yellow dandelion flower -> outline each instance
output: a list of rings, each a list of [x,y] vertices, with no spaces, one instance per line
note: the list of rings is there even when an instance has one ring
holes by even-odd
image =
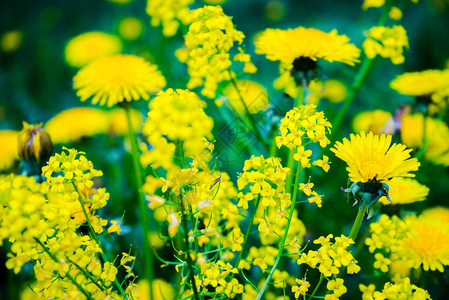
[[[108,115],[105,111],[96,108],[80,107],[74,107],[76,108],[67,109],[56,115],[48,121],[44,127],[49,134],[54,144],[63,143],[68,143],[77,141],[83,137],[90,137],[99,134],[106,133],[108,130],[108,126],[109,122]]]
[[[403,238],[403,250],[400,257],[411,267],[418,268],[422,265],[423,269],[426,271],[430,270],[444,272],[444,266],[449,265],[449,224],[445,223],[440,220],[423,216],[418,217],[414,216],[409,216],[404,220],[410,227],[410,231],[411,237]]]
[[[429,192],[429,188],[421,184],[417,181],[413,179],[409,178],[396,177],[391,180],[387,183],[389,187],[389,195],[391,202],[385,197],[380,198],[379,202],[385,205],[391,205],[404,204],[416,202],[425,200]]]
[[[348,165],[347,170],[352,182],[361,182],[363,183],[372,181],[385,182],[395,177],[415,177],[410,171],[416,171],[420,164],[416,158],[410,158],[411,149],[406,149],[406,145],[396,144],[391,145],[391,136],[383,134],[379,136],[372,133],[361,132],[357,135],[350,134],[350,140],[344,138],[343,143],[337,142],[331,150],[336,156],[345,161]]]
[[[390,87],[400,93],[405,95],[418,96],[428,96],[444,88],[449,87],[449,70],[427,70],[419,72],[409,72],[398,76],[390,83]]]
[[[118,28],[118,32],[119,34],[123,39],[133,41],[137,39],[142,35],[143,29],[143,25],[142,21],[136,18],[132,17],[128,17],[123,19],[119,22]]]
[[[120,53],[122,50],[122,44],[119,38],[116,36],[102,32],[87,32],[72,38],[67,44],[65,48],[65,59],[68,65],[79,68],[82,67],[91,62],[102,57],[108,56]]]
[[[341,82],[337,80],[328,80],[324,82],[320,81],[312,80],[308,86],[308,92],[306,98],[306,102],[309,104],[317,104],[320,99],[325,99],[331,101],[329,102],[337,103],[342,101],[346,98],[347,94],[347,90],[345,85]]]
[[[108,133],[112,134],[121,135],[128,135],[128,121],[126,115],[126,110],[119,108],[119,109],[115,109],[109,112],[109,124]],[[143,122],[143,117],[141,113],[137,110],[131,109],[130,112],[132,126],[134,131],[136,131],[142,126]]]
[[[166,82],[160,71],[157,70],[157,66],[152,64],[137,56],[131,55],[115,55],[96,60],[81,69],[74,78],[74,87],[77,91],[77,94],[83,102],[92,97],[92,104],[97,104],[111,106],[119,102],[138,100],[142,99],[149,100],[149,94],[165,86]]]
[[[426,147],[425,150],[424,157],[436,164],[441,164],[445,166],[449,166],[449,127],[443,122],[433,118],[429,117],[424,118],[423,114],[408,114],[402,116],[401,137],[402,142],[406,145],[413,148],[420,148],[423,144],[423,133],[425,128]]]
[[[253,81],[247,80],[238,80],[235,87],[233,83],[229,83],[223,91],[223,93],[229,101],[231,105],[238,113],[242,114],[246,114],[246,108],[248,109],[249,113],[254,114],[264,110],[269,107],[268,98],[268,94],[265,88],[258,83]],[[242,103],[242,99],[243,101],[245,104]]]
[[[13,52],[19,49],[22,44],[22,43],[24,36],[23,32],[18,30],[12,30],[2,34],[0,37],[0,49],[4,52],[8,53],[9,52]]]
[[[0,130],[0,138],[2,146],[0,148],[0,171],[8,169],[12,167],[15,161],[19,158],[18,153],[18,142],[19,132],[11,130]]]
[[[345,35],[339,35],[335,29],[329,33],[313,28],[298,27],[298,28],[285,30],[277,29],[267,29],[258,35],[255,42],[256,50],[254,51],[258,54],[265,54],[268,60],[279,61],[293,64],[295,60],[301,58],[308,58],[314,61],[319,59],[323,59],[331,62],[336,61],[352,65],[359,62],[360,50],[354,45],[349,43],[349,38]]]
[[[428,217],[428,218],[441,220],[443,222],[449,224],[449,208],[440,206],[435,207],[431,208],[430,208],[423,211],[421,215],[424,217]]]
[[[384,131],[384,127],[389,119],[392,117],[391,113],[381,110],[375,110],[373,111],[369,111],[363,112],[354,117],[353,122],[352,120],[352,125],[354,132],[358,133],[363,131],[366,132],[372,132],[377,135],[387,132]]]

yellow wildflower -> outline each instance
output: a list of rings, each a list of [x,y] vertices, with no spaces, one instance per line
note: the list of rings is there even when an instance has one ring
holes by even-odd
[[[371,59],[379,55],[385,58],[390,58],[393,64],[400,64],[404,62],[403,49],[404,48],[408,49],[409,47],[407,35],[405,30],[401,25],[396,25],[391,28],[383,26],[372,27],[367,33],[367,37],[362,46],[364,50],[367,57]]]
[[[377,135],[379,135],[383,133],[387,133],[385,126],[388,120],[392,117],[391,113],[381,110],[376,110],[372,111],[368,111],[360,113],[356,116],[354,118],[352,122],[352,126],[354,130],[354,132],[358,133],[363,131],[366,132],[372,132]]]
[[[95,60],[103,57],[118,54],[122,51],[122,44],[119,38],[116,36],[102,32],[87,32],[72,38],[67,44],[65,48],[65,61],[71,66],[78,68],[82,67]]]
[[[142,21],[136,18],[132,17],[128,17],[121,19],[118,25],[118,32],[121,37],[126,40],[132,41],[136,40],[142,35],[143,31],[143,25]]]
[[[151,26],[156,27],[162,25],[163,29],[163,36],[169,37],[175,35],[178,30],[179,26],[183,24],[188,25],[190,9],[187,7],[195,0],[148,0],[147,3],[146,12],[151,18]]]
[[[239,113],[244,115],[248,112],[252,114],[255,114],[268,108],[269,104],[268,94],[265,88],[261,85],[256,82],[248,80],[238,80],[235,87],[233,83],[228,84],[223,91],[224,95],[229,102],[232,107]]]
[[[18,153],[18,140],[19,132],[11,130],[0,130],[0,139],[2,142],[2,147],[0,147],[0,171],[9,169],[13,166],[15,161],[19,158]]]
[[[149,100],[149,94],[155,92],[166,84],[165,79],[155,65],[149,63],[140,57],[132,55],[116,55],[98,59],[84,67],[78,72],[74,78],[74,87],[77,91],[77,94],[83,102],[92,97],[92,104],[97,104],[111,106],[120,102],[144,99]]]
[[[429,188],[421,184],[417,181],[413,179],[409,178],[396,177],[391,180],[387,183],[389,187],[389,196],[391,201],[387,200],[385,196],[379,199],[379,202],[385,205],[391,205],[406,204],[425,200],[429,192]]]

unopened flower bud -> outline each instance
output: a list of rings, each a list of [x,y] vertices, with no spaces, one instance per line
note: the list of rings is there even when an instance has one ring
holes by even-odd
[[[34,160],[39,163],[44,162],[51,156],[53,144],[49,135],[45,129],[41,128],[42,123],[34,125],[27,124],[26,122],[23,122],[23,128],[19,135],[18,150],[20,158],[26,161]]]

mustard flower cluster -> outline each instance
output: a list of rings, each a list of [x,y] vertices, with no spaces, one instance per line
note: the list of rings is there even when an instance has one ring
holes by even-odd
[[[94,169],[91,163],[78,151],[65,149],[67,153],[57,154],[51,157],[48,166],[44,167],[43,173],[47,178],[47,182],[37,183],[30,177],[10,175],[0,178],[0,214],[2,218],[0,225],[0,242],[7,238],[12,244],[6,266],[18,274],[24,264],[31,262],[34,266],[34,272],[37,281],[33,288],[35,292],[47,298],[84,299],[112,299],[120,297],[113,285],[116,280],[118,269],[106,259],[96,234],[103,233],[108,221],[101,218],[96,213],[98,209],[106,205],[109,195],[103,188],[94,189],[92,179],[102,174]],[[117,222],[108,227],[108,232],[120,231]],[[88,230],[90,234],[86,234],[84,228]],[[114,285],[120,290],[121,286]]]
[[[379,221],[370,225],[371,236],[366,239],[365,243],[369,248],[370,253],[376,252],[375,257],[374,267],[383,272],[389,271],[392,265],[398,263],[404,263],[409,268],[419,269],[421,265],[424,271],[430,270],[444,272],[444,266],[449,265],[449,243],[447,239],[449,236],[449,227],[447,223],[437,218],[430,217],[423,214],[420,216],[409,215],[403,220],[396,216],[390,217],[383,215],[380,217]],[[382,253],[386,253],[385,257]]]
[[[337,275],[342,267],[347,267],[347,274],[354,274],[359,272],[361,268],[357,265],[357,261],[352,255],[349,248],[355,242],[351,239],[342,235],[339,237],[335,237],[334,242],[331,241],[334,235],[330,234],[326,237],[322,236],[312,243],[321,245],[318,251],[310,250],[306,253],[302,253],[300,257],[297,261],[298,265],[306,264],[315,269],[318,269],[324,276],[329,277],[333,275]]]
[[[202,7],[191,12],[189,30],[185,37],[185,44],[188,50],[188,54],[184,61],[187,64],[190,77],[187,87],[191,89],[204,85],[201,94],[211,99],[215,97],[217,87],[218,83],[229,79],[232,74],[229,70],[232,64],[231,56],[228,52],[232,49],[235,43],[241,44],[244,38],[244,34],[236,29],[230,17],[224,14],[222,8],[218,6],[206,6]],[[244,53],[240,47],[238,53],[233,56],[233,61],[244,62],[244,72],[249,73],[257,72],[255,66],[251,63],[249,55]]]
[[[390,282],[385,283],[382,291],[376,291],[374,283],[367,286],[360,283],[359,288],[362,293],[362,300],[369,299],[377,300],[390,299],[403,299],[422,300],[426,300],[431,299],[427,291],[415,285],[410,283],[410,278],[407,277],[403,279],[394,283]]]
[[[173,166],[173,157],[175,149],[175,144],[182,141],[187,156],[192,157],[207,153],[207,143],[204,138],[213,138],[211,132],[213,125],[213,120],[205,114],[203,108],[207,105],[194,92],[178,89],[177,90],[169,89],[166,91],[160,91],[149,103],[149,110],[148,117],[142,128],[143,134],[147,136],[148,142],[154,147],[150,150],[144,145],[142,145],[144,152],[141,158],[142,165],[153,165],[154,168],[161,167],[169,171]]]
[[[200,267],[201,271],[201,275],[200,285],[204,288],[204,292],[210,292],[207,286],[211,286],[216,292],[220,294],[225,294],[229,298],[234,298],[238,294],[243,294],[244,287],[236,278],[232,278],[228,283],[227,277],[232,274],[237,274],[239,270],[231,265],[220,260],[215,261],[217,262],[207,262],[203,263]]]
[[[390,27],[380,26],[373,27],[367,32],[367,37],[362,46],[364,50],[367,57],[371,59],[379,55],[385,58],[390,58],[393,64],[399,64],[404,63],[403,48],[409,49],[409,45],[406,31],[401,25],[396,25],[391,28]]]
[[[190,9],[187,7],[195,1],[193,0],[148,0],[147,3],[146,12],[151,18],[151,26],[156,27],[162,25],[163,29],[162,33],[164,36],[169,37],[175,35],[178,29],[181,24],[185,25],[188,24]]]

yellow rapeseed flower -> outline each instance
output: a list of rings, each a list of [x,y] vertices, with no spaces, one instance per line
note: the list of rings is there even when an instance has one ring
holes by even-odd
[[[404,62],[403,49],[404,48],[408,49],[409,47],[407,35],[406,31],[401,25],[396,25],[391,28],[383,26],[377,26],[373,27],[368,31],[366,39],[362,45],[366,55],[368,58],[372,59],[378,55],[379,55],[385,58],[390,58],[393,64],[400,64]]]
[[[122,44],[120,40],[117,36],[101,32],[86,32],[72,38],[67,44],[65,48],[65,61],[71,66],[79,68],[99,58],[120,53],[122,50]]]
[[[291,64],[296,60],[302,58],[308,58],[314,61],[322,59],[332,62],[337,61],[352,65],[359,61],[360,51],[355,45],[349,43],[349,38],[345,35],[339,35],[335,29],[329,33],[313,28],[298,27],[298,28],[285,30],[277,29],[267,29],[258,35],[255,42],[256,50],[254,51],[258,54],[265,54],[268,60],[284,62]]]
[[[250,113],[255,114],[268,108],[269,104],[268,94],[266,90],[263,86],[256,82],[248,80],[238,80],[236,83],[236,87],[233,83],[229,83],[227,87],[223,90],[223,94],[227,97],[231,105],[238,113],[242,114],[246,114],[246,107]],[[243,105],[242,100],[244,103]]]
[[[421,184],[417,181],[413,179],[409,178],[396,177],[391,180],[387,183],[389,187],[389,195],[391,202],[384,196],[378,201],[385,205],[391,205],[404,204],[416,202],[425,200],[429,192],[429,188]]]
[[[326,80],[325,82],[313,80],[310,83],[308,87],[308,92],[306,98],[306,103],[311,104],[317,104],[320,99],[325,99],[331,101],[329,102],[338,103],[342,101],[346,98],[347,94],[347,89],[345,85],[341,81],[337,80]]]
[[[374,134],[379,135],[383,133],[386,133],[384,127],[389,119],[392,117],[391,113],[386,111],[380,110],[376,110],[372,111],[368,111],[360,113],[353,118],[352,125],[354,132],[358,133],[363,131],[368,132],[372,131]]]
[[[345,161],[348,165],[347,170],[352,182],[360,182],[364,183],[370,181],[385,182],[395,177],[415,177],[410,171],[416,171],[420,164],[416,158],[410,158],[411,149],[406,149],[406,145],[396,144],[391,145],[391,136],[383,134],[379,136],[372,133],[361,132],[357,135],[350,134],[350,140],[344,138],[343,143],[337,142],[331,150],[336,156]]]
[[[0,171],[8,169],[12,167],[14,163],[18,158],[18,140],[19,132],[12,130],[0,130],[0,138],[2,146],[0,148]]]
[[[55,144],[76,142],[83,137],[90,137],[99,134],[106,133],[108,129],[108,115],[105,111],[96,108],[80,107],[75,107],[63,111],[52,118],[46,123],[45,128]]]
[[[97,104],[111,106],[119,102],[138,100],[142,99],[149,100],[149,94],[165,86],[166,82],[160,71],[157,70],[157,66],[152,64],[137,56],[131,55],[116,55],[102,58],[101,58],[89,64],[81,69],[74,78],[74,87],[77,91],[77,94],[83,102],[92,97],[92,104]]]
[[[148,0],[147,3],[146,12],[151,18],[151,26],[156,27],[162,25],[163,29],[163,35],[168,37],[175,35],[178,29],[181,24],[187,25],[189,18],[190,10],[187,6],[194,2],[193,0]]]

